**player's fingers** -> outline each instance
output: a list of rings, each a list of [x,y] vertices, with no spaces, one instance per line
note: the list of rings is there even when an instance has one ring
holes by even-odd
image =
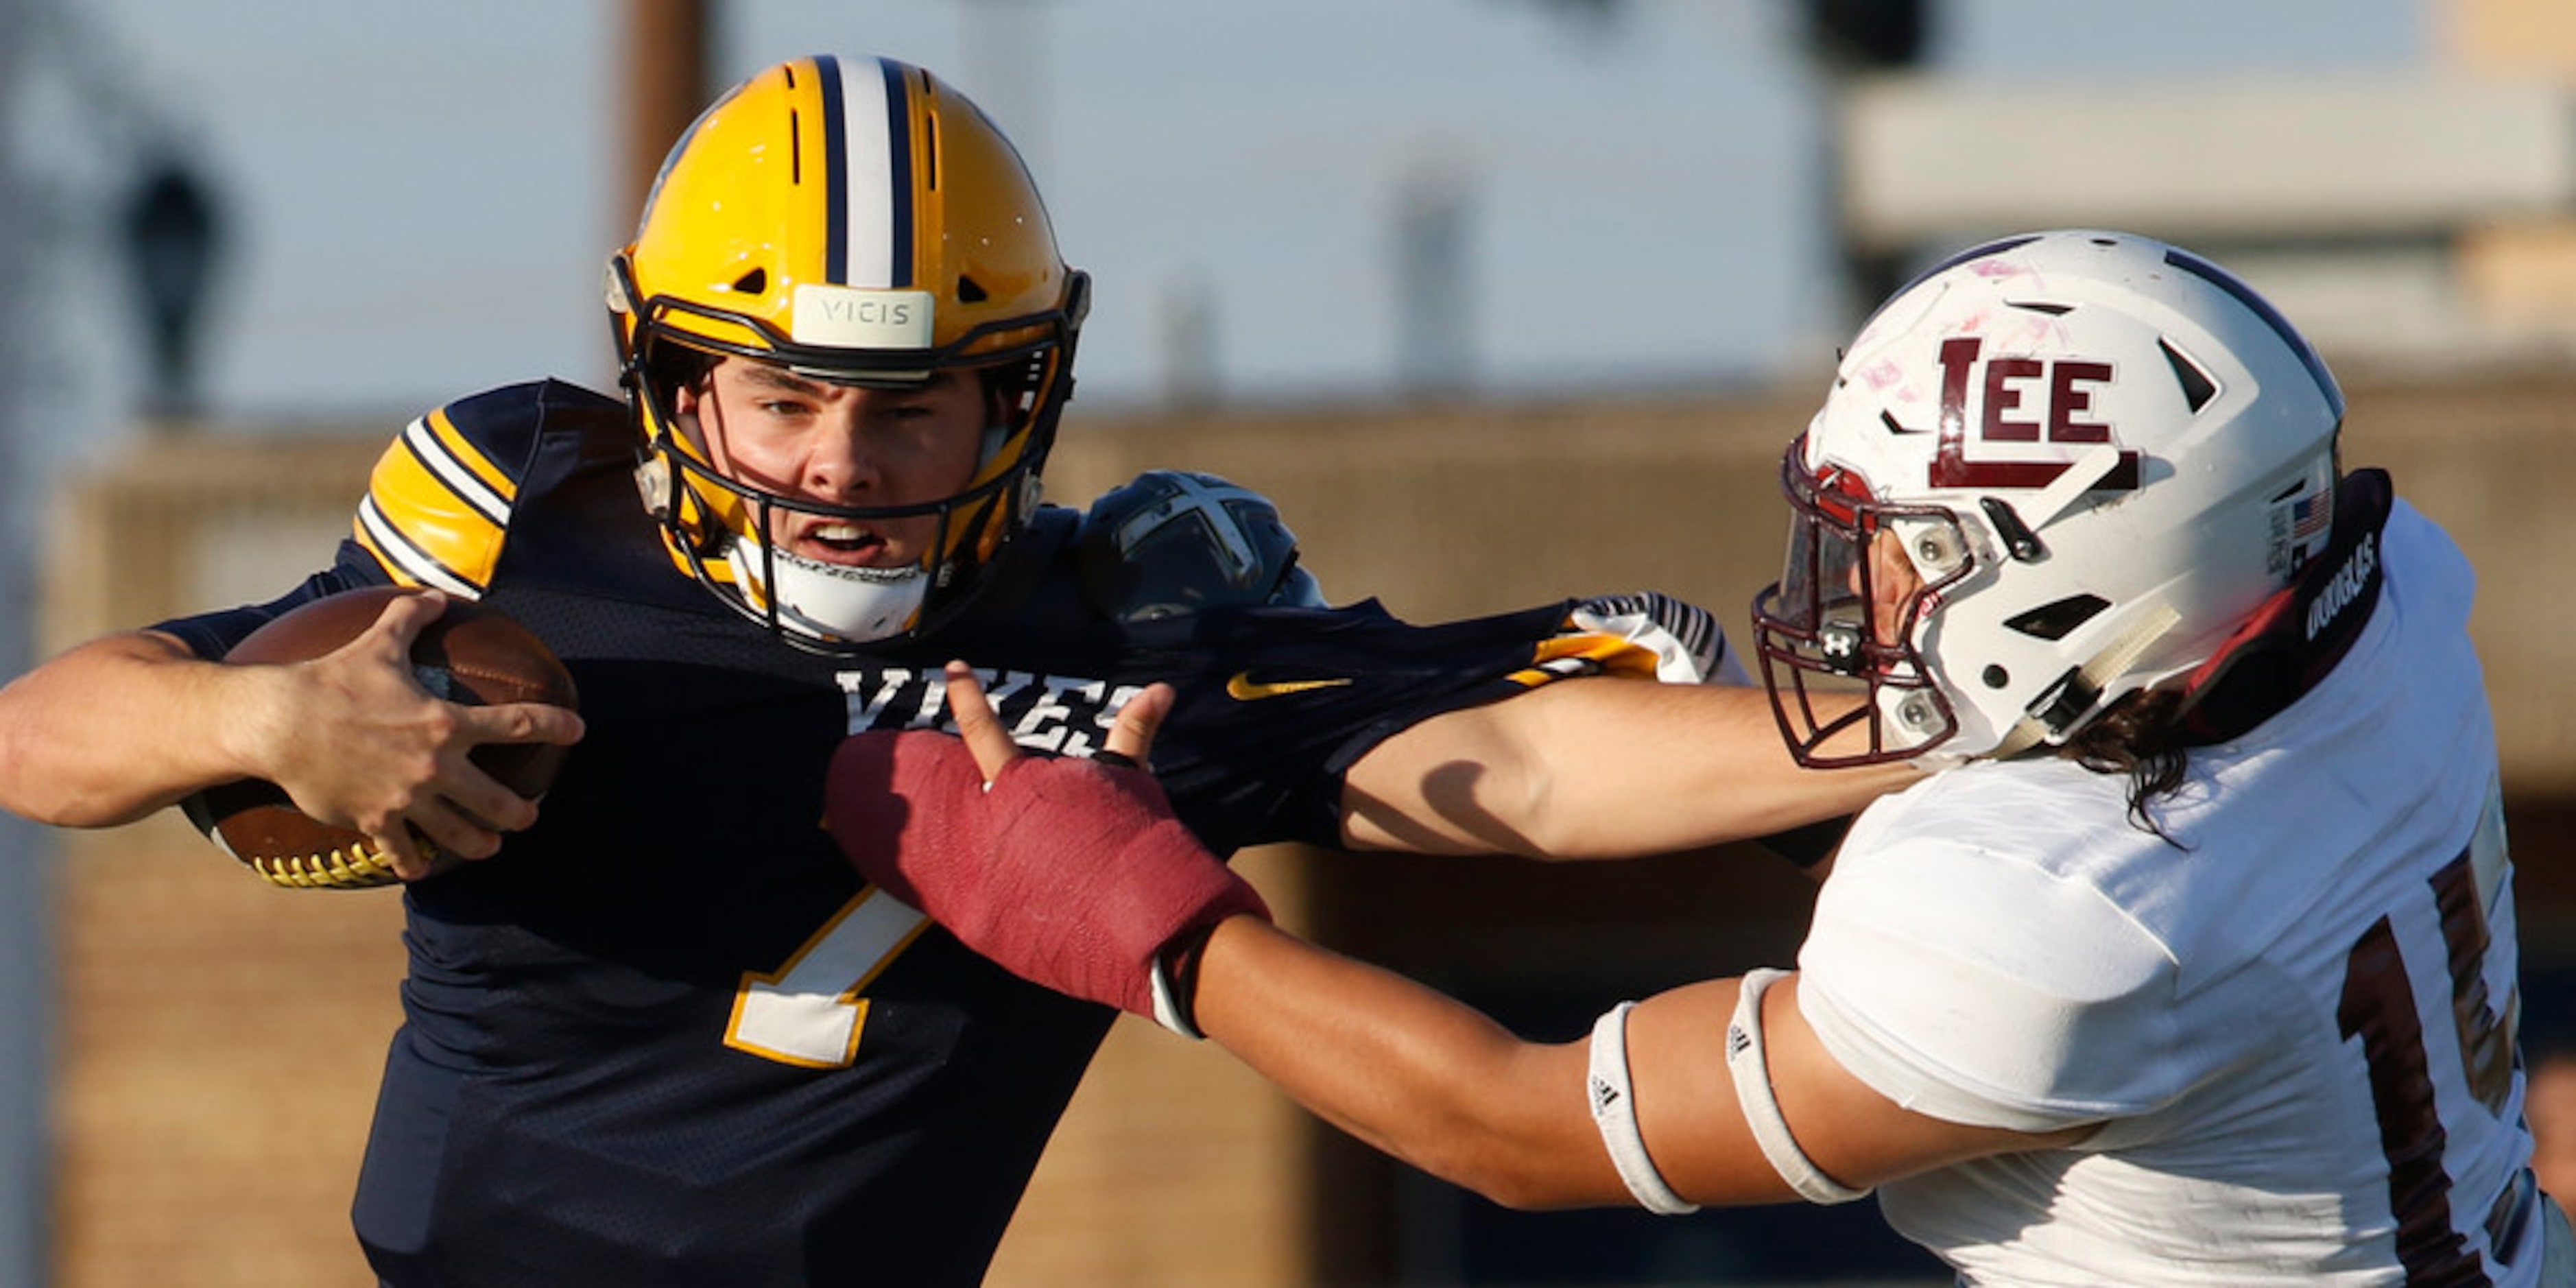
[[[391,599],[367,634],[381,636],[396,649],[398,655],[407,656],[412,645],[425,628],[443,614],[448,601],[444,592],[430,590],[417,594],[397,595]]]
[[[538,743],[569,746],[580,741],[587,729],[577,712],[544,703],[507,703],[484,707],[465,708],[460,723],[467,741],[474,743]]]
[[[435,790],[479,823],[500,832],[521,831],[535,823],[537,811],[528,796],[542,792],[564,754],[550,749],[576,743],[585,731],[579,716],[569,710],[541,703],[512,703],[486,707],[458,708],[458,731],[443,754]],[[478,750],[487,744],[495,747],[488,755]]]
[[[489,858],[498,853],[502,836],[481,819],[462,809],[444,797],[431,797],[415,805],[407,814],[409,822],[426,844],[416,848],[422,859],[422,875],[427,875],[429,859],[442,852],[469,861]]]
[[[345,685],[355,692],[373,692],[381,702],[387,690],[367,687],[383,682],[346,669],[351,666],[390,669],[399,688],[423,697],[428,697],[410,662],[410,652],[421,633],[445,611],[448,596],[437,591],[394,596],[370,626],[330,656],[329,662],[338,664]]]
[[[416,833],[399,819],[387,832],[370,833],[370,845],[401,880],[410,881],[430,875],[437,870],[435,850],[424,844]]]
[[[482,832],[491,834],[524,830],[535,823],[538,809],[534,803],[480,767],[461,759],[456,767],[441,777],[438,788],[447,805]]]
[[[1150,685],[1120,709],[1106,739],[1107,757],[1140,766],[1149,763],[1152,743],[1175,703],[1176,693],[1170,685],[1158,682]]]
[[[974,671],[962,661],[950,661],[944,671],[948,701],[962,737],[987,782],[998,776],[1002,769],[1021,753],[995,714]]]
[[[417,829],[406,826],[403,830],[412,850],[408,857],[397,859],[388,854],[388,862],[399,879],[405,882],[414,882],[449,871],[464,861],[459,855],[441,849],[425,840]]]

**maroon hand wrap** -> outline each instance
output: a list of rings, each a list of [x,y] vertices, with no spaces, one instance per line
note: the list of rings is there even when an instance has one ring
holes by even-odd
[[[866,879],[939,921],[966,945],[1021,977],[1068,994],[1153,1017],[1150,975],[1157,955],[1182,934],[1241,912],[1270,917],[1259,893],[1206,851],[1176,818],[1150,773],[1070,758],[1021,758],[1006,766],[988,789],[966,745],[945,733],[914,732],[858,734],[844,741],[831,763],[826,790],[827,824],[846,855]]]

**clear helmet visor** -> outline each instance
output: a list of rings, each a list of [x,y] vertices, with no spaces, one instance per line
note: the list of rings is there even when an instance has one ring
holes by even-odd
[[[1958,721],[1917,646],[1924,617],[1938,608],[1940,591],[1968,574],[1969,546],[1954,515],[1939,507],[1892,507],[1878,504],[1858,476],[1832,467],[1809,473],[1793,447],[1783,468],[1783,489],[1793,511],[1782,578],[1757,596],[1753,609],[1756,652],[1781,730],[1794,758],[1811,769],[1909,760],[1957,732]],[[1910,551],[1937,554],[1927,583]]]
[[[1784,633],[1812,648],[1817,661],[1827,669],[1846,676],[1856,674],[1863,661],[1862,643],[1869,635],[1869,601],[1864,591],[1868,575],[1865,541],[1855,527],[1812,510],[1792,515],[1782,576],[1768,600],[1773,616]]]

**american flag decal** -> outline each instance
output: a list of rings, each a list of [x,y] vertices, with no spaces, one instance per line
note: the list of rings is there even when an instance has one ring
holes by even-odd
[[[2297,498],[2292,505],[2290,539],[2295,543],[2304,544],[2325,534],[2331,525],[2331,491],[2319,490]]]

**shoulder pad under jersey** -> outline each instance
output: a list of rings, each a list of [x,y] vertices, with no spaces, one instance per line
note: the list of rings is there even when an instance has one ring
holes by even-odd
[[[508,524],[542,418],[542,399],[527,386],[465,398],[413,421],[378,460],[354,522],[354,537],[398,584],[435,588],[467,599],[480,598],[499,559]]]
[[[1221,606],[1260,605],[1321,606],[1325,603],[1314,577],[1298,564],[1295,537],[1268,498],[1209,473],[1152,470],[1099,498],[1086,513],[1076,540],[1083,594],[1097,611],[1119,621],[1153,620]]]

